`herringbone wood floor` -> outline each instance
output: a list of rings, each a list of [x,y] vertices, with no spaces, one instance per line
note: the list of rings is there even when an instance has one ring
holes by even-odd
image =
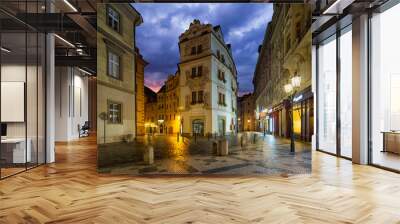
[[[353,165],[348,161],[318,152],[313,152],[313,173],[309,175],[285,177],[231,177],[227,178],[217,177],[162,177],[154,178],[98,175],[96,171],[96,148],[95,139],[91,138],[80,142],[57,145],[57,163],[40,167],[10,178],[0,181],[0,223],[179,223],[375,223],[400,223],[400,175],[372,167]]]

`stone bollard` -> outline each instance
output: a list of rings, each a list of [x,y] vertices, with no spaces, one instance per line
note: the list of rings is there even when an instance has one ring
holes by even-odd
[[[145,149],[144,154],[144,159],[143,157],[145,164],[150,165],[154,163],[154,150],[152,146],[149,146]]]
[[[254,132],[253,137],[253,143],[256,144],[257,138],[257,136]]]
[[[217,141],[213,141],[212,145],[213,149],[212,147],[213,150],[213,154],[215,155],[218,155],[219,153],[218,146],[218,142]]]
[[[229,153],[228,144],[228,140],[225,139],[219,140],[218,144],[220,146],[218,147],[219,149],[218,155],[223,156],[227,156]]]

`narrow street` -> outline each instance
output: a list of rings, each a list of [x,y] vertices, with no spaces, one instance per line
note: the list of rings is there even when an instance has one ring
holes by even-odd
[[[110,146],[109,148],[115,148],[118,153],[128,155],[128,151],[134,154],[131,161],[123,163],[119,162],[118,165],[107,166],[101,167],[99,171],[103,173],[118,174],[140,175],[153,174],[212,174],[245,175],[271,174],[276,175],[305,174],[311,172],[311,145],[306,143],[296,142],[296,153],[290,153],[290,141],[287,139],[279,138],[269,135],[264,136],[257,132],[256,143],[253,137],[248,137],[248,143],[241,146],[239,137],[228,137],[229,147],[229,154],[226,156],[218,156],[213,153],[213,146],[214,138],[181,138],[177,142],[177,136],[168,136],[162,135],[142,138],[133,143],[118,143],[120,146]],[[143,154],[148,147],[152,147],[154,151],[154,163],[149,165],[144,163],[143,158]]]

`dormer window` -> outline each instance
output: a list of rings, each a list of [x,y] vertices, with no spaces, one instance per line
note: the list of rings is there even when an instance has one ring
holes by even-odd
[[[107,22],[108,26],[112,28],[114,30],[118,32],[120,32],[120,16],[118,12],[112,8],[110,7],[108,7],[107,10]]]

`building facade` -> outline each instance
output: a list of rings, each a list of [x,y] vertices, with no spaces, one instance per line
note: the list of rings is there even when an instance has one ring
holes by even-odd
[[[313,94],[311,90],[311,32],[310,28],[311,22],[311,7],[304,4],[275,4],[273,17],[267,28],[263,42],[259,49],[259,56],[256,67],[253,80],[257,123],[257,130],[288,138],[291,134],[290,109],[293,106],[293,118],[294,134],[297,139],[306,141],[310,141],[314,130],[313,101]],[[289,99],[289,94],[285,92],[284,87],[290,80],[294,76],[301,76],[301,85],[294,97],[293,105]]]
[[[178,109],[179,105],[179,99],[180,91],[179,84],[180,76],[178,72],[174,75],[169,75],[165,83],[164,94],[163,92],[164,97],[164,101],[162,102],[164,105],[163,112],[164,116],[163,121],[164,119],[163,126],[166,134],[172,134],[179,133],[180,129],[180,117]]]
[[[238,131],[256,131],[256,124],[255,103],[253,95],[253,94],[249,93],[244,95],[240,97],[238,97],[238,119],[237,117],[238,123]]]
[[[158,111],[157,94],[152,90],[146,86],[144,86],[144,90],[145,104],[144,109],[145,107],[145,115],[144,113],[145,119],[145,133],[148,134],[158,133]]]
[[[99,144],[102,143],[119,142],[126,138],[132,138],[136,135],[135,124],[135,106],[136,102],[135,95],[135,27],[139,25],[143,22],[139,13],[130,4],[98,4],[97,23],[98,28],[97,43],[97,69],[98,73],[97,82],[97,92],[98,102],[97,106],[98,120],[98,124],[97,139]]]
[[[145,103],[144,82],[144,68],[149,63],[145,61],[140,53],[138,48],[135,48],[136,70],[135,81],[136,93],[135,91],[136,103],[136,135],[139,136],[143,136],[145,133]]]
[[[179,67],[180,77],[180,93],[179,108],[182,133],[192,135],[195,133],[199,135],[214,134],[225,135],[236,131],[237,93],[237,73],[231,50],[231,45],[225,43],[220,26],[213,26],[210,24],[203,24],[198,20],[194,20],[186,31],[180,35],[179,39],[180,59]]]

